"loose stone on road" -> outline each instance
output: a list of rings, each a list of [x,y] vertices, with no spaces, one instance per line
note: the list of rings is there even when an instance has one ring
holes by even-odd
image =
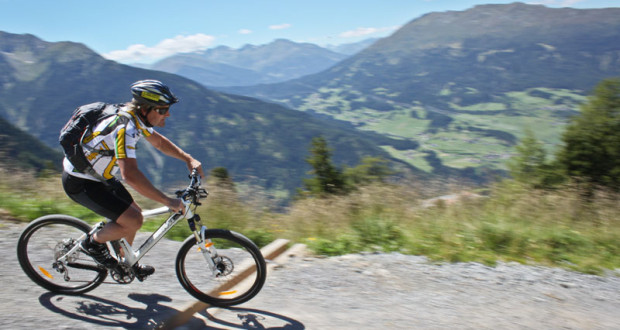
[[[500,263],[494,268],[475,263],[435,264],[422,257],[391,253],[320,258],[298,255],[269,262],[270,271],[264,288],[254,299],[240,306],[229,309],[207,308],[191,316],[179,329],[327,329],[373,329],[379,327],[394,329],[428,328],[492,329],[620,329],[620,279],[617,271],[605,276],[587,275],[554,268],[526,266],[514,263]],[[160,327],[196,302],[179,284],[174,269],[174,260],[181,243],[164,239],[149,252],[142,262],[156,266],[156,272],[144,282],[135,281],[128,285],[120,285],[108,278],[103,285],[86,295],[80,296],[57,295],[46,291],[30,281],[21,269],[16,259],[17,240],[25,224],[2,221],[0,225],[0,247],[3,265],[0,269],[2,288],[0,295],[0,329],[64,328],[69,329],[150,329]],[[139,234],[137,242],[144,238],[147,234]]]

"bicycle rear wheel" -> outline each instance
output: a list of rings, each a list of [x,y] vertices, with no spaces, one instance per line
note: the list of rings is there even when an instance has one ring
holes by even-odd
[[[92,290],[101,284],[107,275],[107,270],[97,265],[92,258],[82,253],[79,249],[67,257],[66,262],[58,262],[58,258],[64,255],[84,238],[91,228],[88,224],[79,219],[64,215],[51,215],[35,219],[22,233],[17,244],[17,254],[20,265],[28,277],[43,288],[56,293],[71,294],[81,294]]]
[[[266,266],[265,261],[258,247],[250,240],[241,234],[227,230],[215,229],[206,230],[206,238],[210,239],[217,250],[218,257],[214,260],[219,271],[219,275],[214,275],[208,265],[204,254],[199,250],[194,236],[189,237],[183,244],[177,256],[176,263],[176,272],[181,285],[194,297],[210,305],[223,307],[240,304],[254,297],[263,287],[266,277]]]

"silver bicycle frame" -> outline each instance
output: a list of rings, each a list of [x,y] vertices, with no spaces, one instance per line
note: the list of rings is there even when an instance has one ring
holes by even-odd
[[[150,236],[146,240],[137,250],[134,250],[124,237],[117,241],[124,252],[124,257],[117,256],[120,262],[130,267],[137,263],[147,252],[163,238],[168,231],[182,219],[187,218],[191,218],[195,215],[191,209],[191,202],[187,201],[183,201],[185,208],[185,212],[181,213],[174,213]],[[214,276],[218,276],[219,272],[215,264],[214,259],[218,256],[217,252],[211,243],[209,239],[205,238],[206,226],[201,224],[199,231],[194,231],[198,247]],[[161,207],[159,208],[145,211],[141,213],[145,219],[170,212],[167,207]]]
[[[194,217],[194,213],[191,209],[192,202],[183,200],[185,210],[182,212],[171,214],[167,220],[163,222],[161,226],[135,251],[125,238],[118,240],[118,245],[122,248],[124,256],[118,255],[119,251],[115,248],[115,252],[120,263],[130,267],[134,265],[163,238],[168,231],[182,219]],[[197,244],[214,276],[219,274],[214,260],[218,259],[218,254],[211,241],[205,237],[207,227],[200,222],[201,227],[194,232]],[[162,214],[169,213],[170,209],[166,207],[161,207],[141,212],[144,219],[151,218]],[[79,244],[76,244],[72,249],[56,260],[64,264],[68,256],[73,254],[80,249]],[[97,231],[103,226],[104,221],[92,227],[90,233],[91,235]],[[83,240],[86,236],[85,234],[77,240]]]
[[[193,217],[194,214],[190,207],[191,202],[183,201],[185,208],[185,212],[171,214],[167,220],[150,236],[147,239],[137,250],[134,250],[124,237],[117,241],[124,251],[124,255],[122,258],[118,256],[120,261],[128,266],[132,266],[138,262],[149,250],[163,238],[168,231],[182,219]],[[170,209],[166,207],[160,207],[160,208],[149,210],[142,212],[143,217],[146,219],[170,212]]]

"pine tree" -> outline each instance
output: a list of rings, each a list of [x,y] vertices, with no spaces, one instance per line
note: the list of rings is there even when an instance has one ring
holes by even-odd
[[[511,158],[507,163],[511,176],[517,181],[525,183],[531,183],[539,181],[539,178],[541,174],[540,170],[544,165],[546,161],[546,153],[542,143],[538,140],[530,129],[527,129],[523,138],[516,147],[516,155]]]
[[[311,155],[306,160],[314,169],[308,173],[315,176],[304,180],[305,187],[307,191],[314,195],[337,194],[345,192],[345,181],[341,170],[332,164],[331,159],[331,149],[328,147],[327,142],[324,137],[317,137],[313,138],[310,150]]]
[[[223,187],[231,189],[234,189],[234,183],[232,179],[229,174],[228,170],[224,167],[215,167],[217,168],[213,168],[210,172],[210,177],[214,179],[217,186]]]
[[[590,184],[604,186],[620,191],[620,79],[603,80],[595,89],[594,93],[582,107],[580,115],[576,116],[569,125],[562,138],[564,144],[557,156],[558,162],[563,168],[567,175]]]

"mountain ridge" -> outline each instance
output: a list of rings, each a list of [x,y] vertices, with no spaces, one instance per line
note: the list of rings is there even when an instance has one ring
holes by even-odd
[[[148,66],[148,68],[181,75],[207,86],[253,85],[261,83],[270,83],[288,80],[323,70],[349,56],[337,53],[310,43],[298,43],[283,39],[277,39],[265,45],[246,45],[238,49],[222,46],[188,54],[179,54],[168,57]]]
[[[127,95],[126,85],[147,75],[166,81],[174,89],[193,91],[179,106],[179,118],[192,120],[192,124],[171,122],[171,136],[186,145],[197,139],[216,140],[223,145],[215,147],[201,142],[201,157],[213,159],[246,177],[265,182],[267,187],[282,187],[277,177],[302,177],[307,168],[299,148],[307,149],[311,135],[328,131],[330,146],[333,140],[337,163],[352,165],[364,155],[385,155],[432,175],[475,178],[490,177],[500,171],[526,127],[535,131],[550,150],[559,143],[560,133],[570,117],[578,112],[587,92],[601,79],[620,74],[620,23],[615,18],[620,16],[620,8],[601,10],[553,9],[542,6],[515,3],[507,5],[482,5],[460,12],[430,13],[413,20],[388,37],[320,72],[282,83],[237,87],[205,88],[194,82],[174,75],[128,67],[104,60],[92,52],[80,52],[80,47],[70,43],[49,45],[48,49],[28,49],[26,41],[13,45],[23,59],[10,58],[15,52],[0,56],[1,81],[0,106],[17,126],[34,132],[46,142],[57,137],[43,130],[58,119],[33,116],[32,110],[48,107],[68,111],[78,105],[95,101],[117,102]],[[148,164],[148,172],[155,177],[166,164],[164,160]],[[301,136],[277,134],[283,128],[294,131],[308,124]],[[32,57],[41,52],[51,60],[30,63]],[[97,77],[97,92],[90,91],[88,77]],[[251,156],[256,158],[251,165],[246,164],[249,152]],[[303,115],[279,106],[275,103],[301,111]],[[285,145],[282,141],[295,141],[295,147]],[[198,117],[191,109],[203,109]],[[66,102],[69,93],[75,102]],[[288,164],[285,170],[279,162]]]
[[[569,117],[577,113],[588,92],[602,79],[620,75],[620,8],[596,9],[554,9],[539,5],[513,3],[505,5],[482,5],[463,11],[430,13],[412,20],[388,37],[383,38],[356,54],[321,72],[282,83],[219,88],[224,91],[279,103],[294,109],[315,113],[350,122],[359,128],[413,141],[422,141],[422,149],[407,152],[385,149],[401,159],[431,172],[440,164],[455,168],[473,167],[502,169],[506,158],[510,157],[514,144],[528,127],[539,133],[549,151],[559,143],[559,136]]]
[[[69,42],[49,43],[30,35],[16,35],[0,32],[0,76],[3,83],[0,87],[0,115],[12,124],[58,150],[58,133],[74,109],[80,105],[98,101],[113,103],[127,101],[131,98],[129,84],[142,79],[158,79],[169,85],[182,101],[173,107],[166,127],[158,130],[204,163],[207,169],[220,166],[227,167],[234,180],[258,184],[266,188],[291,192],[302,184],[301,180],[311,168],[305,161],[312,138],[323,134],[338,154],[334,157],[339,163],[353,165],[365,156],[391,157],[374,144],[379,141],[397,146],[403,142],[372,134],[361,133],[346,125],[333,121],[326,121],[273,104],[248,97],[219,93],[180,76],[123,65],[103,58],[83,45]],[[157,155],[147,143],[141,143],[139,150],[141,168],[157,184],[166,184],[183,178],[186,168],[182,162]],[[408,148],[416,146],[407,141]]]
[[[33,170],[37,172],[44,170],[52,170],[59,171],[61,167],[62,154],[58,151],[46,145],[28,133],[24,132],[0,117],[0,166],[7,167],[14,167],[23,170]]]

